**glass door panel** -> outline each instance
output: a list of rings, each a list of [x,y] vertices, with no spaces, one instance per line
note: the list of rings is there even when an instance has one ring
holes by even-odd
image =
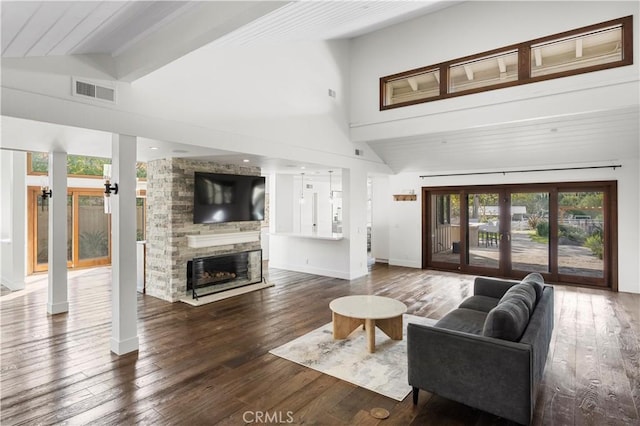
[[[145,204],[146,198],[142,198],[138,197],[140,198],[136,198],[136,241],[142,241],[146,239],[145,232],[145,222],[146,224],[145,215]]]
[[[461,233],[460,224],[460,194],[449,193],[451,194],[431,194],[431,204],[431,258],[433,262],[460,264]]]
[[[67,261],[70,266],[74,265],[73,264],[73,244],[74,240],[72,236],[73,236],[73,225],[74,221],[73,208],[73,196],[68,194],[67,199]]]
[[[600,191],[590,192],[558,192],[558,210],[557,214],[558,232],[558,274],[599,278],[604,278],[604,231],[605,227],[604,204],[604,192]]]
[[[36,200],[34,204],[36,206],[35,219],[36,237],[34,242],[35,244],[36,259],[34,267],[34,271],[46,271],[48,268],[48,243],[49,199],[44,200],[41,195],[40,191],[36,190],[31,193]],[[70,265],[73,260],[73,246],[72,242],[73,228],[73,209],[72,198],[69,194],[67,198],[67,260]]]
[[[36,230],[36,235],[35,239],[36,247],[36,270],[39,270],[38,266],[44,265],[45,269],[48,262],[48,228],[49,206],[49,199],[44,200],[40,195],[39,191],[34,191],[33,195],[36,199],[36,212],[35,216],[36,222],[35,226]]]
[[[95,195],[78,195],[78,205],[77,209],[78,213],[78,258],[79,262],[105,258],[109,258],[109,215],[104,213],[104,197]]]
[[[500,198],[498,193],[477,193],[467,195],[468,216],[467,231],[467,264],[471,266],[495,269],[500,268],[500,246],[501,234],[499,221],[501,208],[499,203]]]
[[[519,193],[511,193],[510,212],[511,219],[510,224],[511,269],[519,271],[549,273],[550,246],[549,233],[549,192],[521,192]]]

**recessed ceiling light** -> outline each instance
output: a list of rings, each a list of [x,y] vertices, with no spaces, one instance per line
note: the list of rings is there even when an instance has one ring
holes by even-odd
[[[304,170],[307,168],[304,166],[299,167],[303,170]]]
[[[159,148],[155,146],[153,146],[148,149],[152,150],[158,150]]]
[[[248,159],[243,159],[243,162],[246,163],[250,162],[250,160]]]

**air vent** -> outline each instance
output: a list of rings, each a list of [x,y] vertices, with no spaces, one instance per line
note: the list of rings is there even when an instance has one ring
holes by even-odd
[[[74,78],[72,82],[73,86],[73,95],[78,96],[115,103],[115,97],[116,95],[115,88],[106,86],[106,85],[89,81],[76,79]]]

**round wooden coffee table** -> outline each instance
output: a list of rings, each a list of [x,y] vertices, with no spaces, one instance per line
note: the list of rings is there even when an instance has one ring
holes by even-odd
[[[375,352],[375,330],[376,326],[393,340],[402,340],[403,334],[403,325],[402,316],[407,310],[406,305],[396,300],[386,297],[370,295],[356,295],[342,297],[331,301],[329,305],[332,312],[333,324],[333,339],[344,339],[362,324],[367,332],[367,345],[370,353]]]

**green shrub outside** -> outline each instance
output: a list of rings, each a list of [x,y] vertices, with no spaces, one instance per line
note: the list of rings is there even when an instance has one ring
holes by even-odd
[[[604,246],[601,234],[599,233],[594,233],[586,239],[584,245],[590,249],[595,256],[599,259],[603,259],[603,252]]]
[[[560,224],[559,227],[559,231],[558,235],[560,239],[564,239],[576,244],[580,245],[584,244],[585,240],[587,239],[587,235],[581,228]],[[542,221],[537,224],[536,228],[536,232],[538,236],[548,238],[549,234],[549,221]]]

